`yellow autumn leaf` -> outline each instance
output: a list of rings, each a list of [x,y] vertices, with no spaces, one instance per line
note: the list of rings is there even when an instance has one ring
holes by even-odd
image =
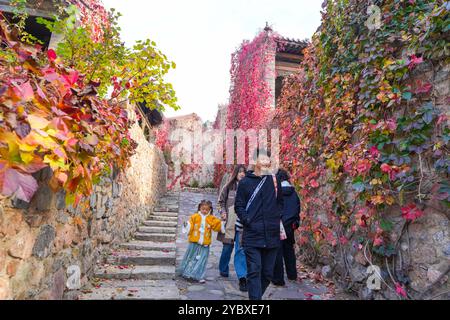
[[[19,147],[16,141],[11,140],[9,141],[8,142],[8,148],[10,157],[14,157],[19,155]]]
[[[72,223],[77,226],[80,226],[80,228],[83,224],[83,219],[82,221],[81,217],[77,216],[78,217],[74,217],[72,220]]]
[[[55,137],[58,132],[56,130],[52,129],[47,129],[46,132],[47,134],[53,137]]]
[[[372,179],[370,183],[370,185],[381,185],[382,183],[383,182],[379,179]]]
[[[34,115],[29,115],[27,118],[28,121],[32,129],[43,129],[47,127],[50,122],[47,120],[45,118]]]
[[[437,142],[433,147],[433,151],[435,151],[441,148],[442,146],[441,142]]]
[[[59,169],[62,169],[67,170],[67,166],[64,161],[63,159],[58,158],[56,159],[52,158],[48,155],[47,154],[44,158],[43,162],[46,163],[55,171]]]
[[[28,164],[33,161],[34,157],[34,154],[27,152],[20,152],[20,156],[22,160],[25,164]]]
[[[24,111],[24,106],[20,105],[22,106],[18,106],[17,109],[17,113],[19,116],[23,115]]]
[[[33,131],[22,141],[31,145],[38,145],[46,149],[51,150],[55,149],[55,148],[59,147],[59,145],[53,138],[49,137],[50,136],[45,137]]]
[[[393,64],[394,62],[393,60],[389,59],[385,59],[383,64],[385,68],[386,67],[387,67]]]
[[[395,199],[391,196],[387,196],[385,200],[385,202],[389,205],[393,205],[395,201]]]
[[[37,146],[19,142],[18,144],[19,146],[19,150],[23,152],[30,152],[36,150]]]
[[[380,195],[375,195],[377,196],[372,196],[371,199],[371,203],[375,205],[382,204],[384,203],[384,200],[382,196]]]
[[[340,166],[339,163],[338,165],[334,159],[328,159],[326,162],[328,168],[332,169],[334,171],[338,170]]]

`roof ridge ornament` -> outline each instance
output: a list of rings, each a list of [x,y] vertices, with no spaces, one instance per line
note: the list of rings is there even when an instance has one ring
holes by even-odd
[[[264,31],[268,32],[272,32],[273,30],[269,25],[267,21],[266,20],[266,25],[264,29]]]

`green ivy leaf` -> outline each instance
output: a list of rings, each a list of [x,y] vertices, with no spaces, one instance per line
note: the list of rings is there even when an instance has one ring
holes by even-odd
[[[393,229],[393,223],[391,221],[383,219],[381,219],[380,224],[380,226],[384,231],[389,232]]]
[[[412,99],[412,93],[410,92],[404,92],[402,95],[403,99],[408,100],[408,101]]]

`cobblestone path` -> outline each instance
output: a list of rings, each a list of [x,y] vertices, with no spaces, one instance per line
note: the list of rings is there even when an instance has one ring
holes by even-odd
[[[216,240],[216,234],[213,234],[213,241],[211,246],[206,275],[206,282],[202,284],[190,282],[180,277],[176,277],[176,283],[180,291],[181,299],[186,300],[244,300],[248,299],[248,294],[238,290],[238,280],[234,271],[233,260],[233,255],[230,264],[230,273],[229,278],[224,278],[220,276],[218,266],[222,247],[222,243]],[[263,298],[270,300],[286,300],[319,299],[323,299],[323,295],[327,293],[328,290],[326,286],[318,285],[314,284],[308,280],[294,282],[286,280],[286,287],[277,287],[270,285]],[[180,195],[180,201],[178,221],[178,234],[176,242],[176,260],[178,265],[181,261],[188,244],[187,239],[187,235],[181,233],[181,226],[184,220],[188,218],[196,209],[200,201],[204,199],[212,201],[216,210],[217,195],[188,192],[182,192]]]
[[[219,275],[218,265],[223,244],[217,240],[214,232],[206,274],[206,282],[202,284],[194,282],[175,276],[175,268],[181,261],[188,244],[187,235],[181,233],[182,225],[197,208],[199,202],[204,199],[212,201],[216,210],[217,195],[212,193],[180,192],[182,193],[169,193],[160,199],[159,204],[135,234],[134,239],[115,247],[107,254],[106,262],[98,265],[94,277],[77,298],[81,300],[120,299],[158,300],[163,299],[202,300],[248,300],[248,294],[238,290],[238,280],[234,271],[233,258],[230,263],[230,275],[227,279]],[[263,299],[272,300],[282,300],[323,299],[328,290],[326,286],[314,283],[308,279],[296,281],[290,281],[286,280],[286,287],[277,287],[270,285],[265,294]]]

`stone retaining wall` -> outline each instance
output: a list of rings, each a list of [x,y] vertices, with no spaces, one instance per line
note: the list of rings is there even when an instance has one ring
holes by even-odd
[[[89,200],[89,207],[84,213],[81,209],[65,208],[64,193],[54,194],[45,183],[51,174],[48,169],[40,172],[38,178],[41,185],[30,204],[5,198],[0,199],[0,299],[54,299],[71,298],[71,292],[66,287],[67,279],[73,273],[66,270],[70,266],[79,266],[81,273],[82,284],[87,281],[87,277],[91,275],[95,264],[104,245],[120,242],[130,237],[140,223],[151,211],[157,200],[166,190],[167,167],[162,154],[157,147],[148,143],[137,123],[131,130],[133,139],[138,143],[138,147],[125,174],[104,179],[101,184],[95,187],[95,191]]]

